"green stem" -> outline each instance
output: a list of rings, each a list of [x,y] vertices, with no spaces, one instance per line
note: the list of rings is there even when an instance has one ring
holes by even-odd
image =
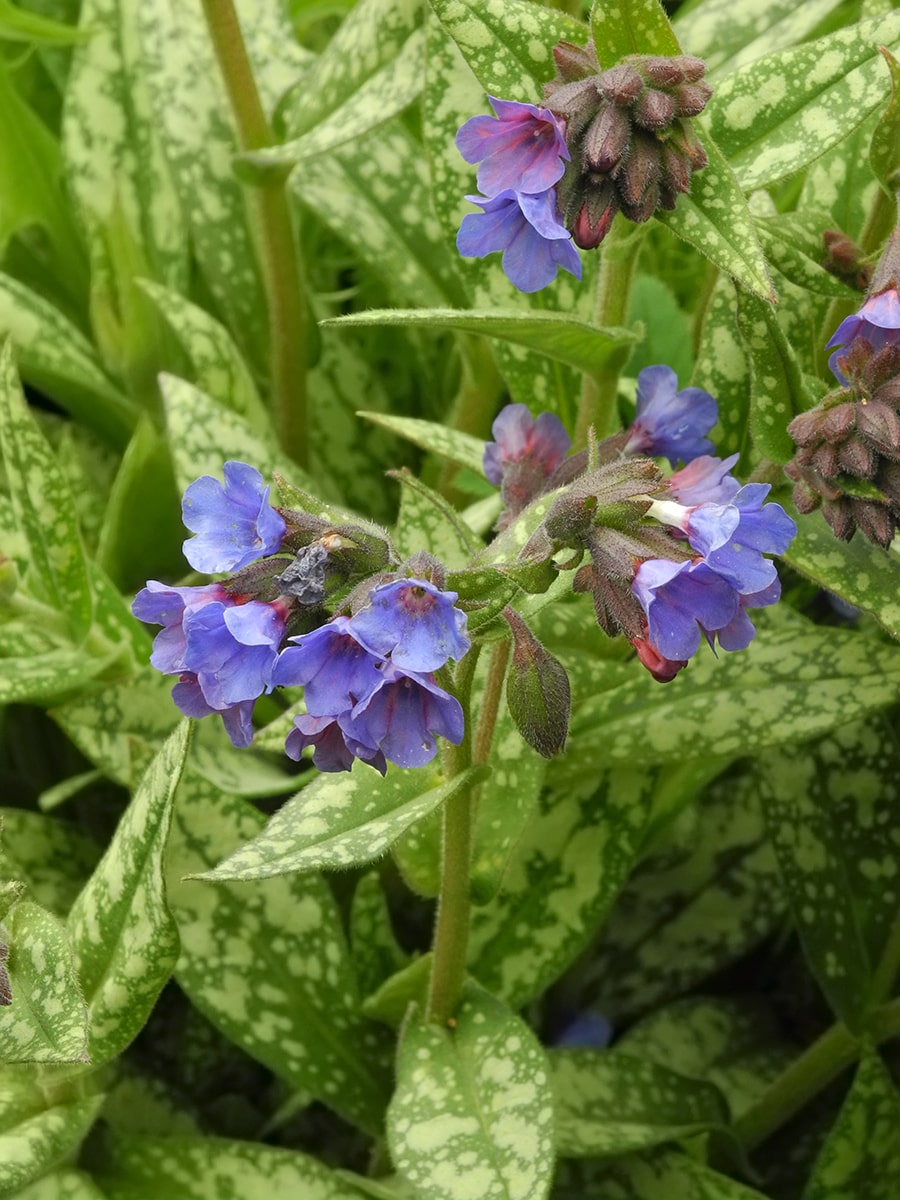
[[[470,888],[473,813],[472,790],[471,786],[460,789],[444,806],[443,821],[442,874],[433,949],[433,959],[428,1002],[429,1020],[446,1025],[458,1006],[465,977],[471,907]],[[470,701],[472,684],[480,647],[473,646],[459,664],[456,680],[456,692],[465,716],[465,734],[459,747],[449,747],[445,760],[448,778],[454,778],[472,764],[472,741],[470,723]]]
[[[618,214],[603,244],[601,264],[598,280],[594,325],[603,328],[626,326],[633,280],[646,227],[626,225],[625,218]],[[605,363],[590,376],[584,375],[574,442],[577,449],[586,446],[588,430],[592,425],[598,438],[604,438],[612,429],[620,374],[633,348],[628,344],[613,352]]]
[[[862,1041],[840,1022],[830,1028],[776,1079],[762,1098],[735,1122],[734,1133],[748,1152],[780,1128],[859,1057]],[[868,1034],[878,1042],[900,1035],[900,1000],[896,1000],[875,1012],[869,1022]]]
[[[282,171],[273,171],[259,184],[246,184],[245,193],[267,301],[270,338],[271,401],[273,418],[283,448],[301,466],[308,462],[307,417],[307,370],[308,312],[294,227],[286,189],[287,175]],[[274,140],[256,84],[232,0],[202,0],[210,37],[223,76],[242,153],[272,145]]]
[[[511,646],[511,639],[507,638],[494,644],[488,669],[484,692],[482,698],[481,711],[474,741],[473,762],[477,764],[485,763],[489,757]]]

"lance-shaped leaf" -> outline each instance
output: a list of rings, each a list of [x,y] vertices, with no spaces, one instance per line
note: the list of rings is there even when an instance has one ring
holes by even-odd
[[[384,1031],[359,1017],[356,982],[334,896],[319,875],[311,874],[212,886],[184,877],[207,869],[259,834],[265,818],[251,804],[224,793],[191,771],[182,782],[168,846],[168,897],[178,923],[182,949],[175,977],[194,1005],[232,1041],[298,1091],[318,1098],[349,1120],[376,1134],[381,1129],[387,1090],[389,1052]]]
[[[178,933],[164,898],[163,857],[175,794],[188,748],[189,724],[182,721],[150,765],[101,862],[72,908],[69,918],[70,935],[84,995],[90,1009],[90,1055],[95,1064],[108,1061],[125,1048],[142,1027],[178,956]]]
[[[21,657],[4,655],[0,660],[4,672],[0,682],[0,703],[4,704],[29,702],[37,704],[52,703],[65,696],[86,687],[92,678],[108,664],[101,660],[89,657],[84,651],[70,650],[55,650],[45,653],[29,654]],[[5,631],[14,636],[18,631],[14,629]],[[27,630],[20,643],[19,648],[27,637]]]
[[[555,76],[552,45],[564,39],[583,45],[590,34],[584,25],[560,11],[531,5],[523,0],[505,0],[502,7],[485,5],[474,0],[430,0],[432,8],[449,35],[454,39],[469,65],[487,93],[508,99],[533,103],[540,100],[542,84]]]
[[[63,1167],[40,1177],[17,1194],[17,1200],[108,1200],[89,1176],[76,1169]]]
[[[736,320],[736,287],[727,273],[720,273],[714,285],[704,317],[696,362],[691,384],[703,388],[718,400],[719,420],[713,435],[718,455],[724,457],[745,451],[749,436],[748,426],[749,418],[750,383],[749,366],[737,329]]]
[[[271,819],[261,835],[243,846],[213,870],[199,874],[197,878],[214,881],[258,879],[325,868],[344,868],[371,861],[381,856],[404,831],[484,775],[484,768],[472,768],[447,782],[436,782],[441,777],[429,769],[392,770],[384,779],[376,770],[359,766],[350,773],[324,774],[285,803]]]
[[[780,213],[773,217],[756,217],[756,228],[760,241],[771,264],[793,283],[806,288],[820,295],[859,301],[859,293],[825,269],[822,264],[825,254],[822,233],[830,225],[830,218],[820,209],[804,215]]]
[[[877,50],[879,44],[896,47],[900,39],[900,14],[894,12],[842,29],[815,42],[771,54],[745,66],[718,82],[705,114],[713,137],[747,192],[767,186],[801,169],[847,137],[884,100],[886,71]]]
[[[585,947],[624,884],[637,858],[655,779],[646,772],[619,770],[588,776],[582,771],[580,787],[544,796],[512,853],[501,891],[491,904],[473,913],[470,959],[472,974],[517,1009],[542,992]]]
[[[106,227],[113,219],[121,220],[158,277],[183,290],[187,282],[187,246],[181,210],[163,154],[138,51],[137,8],[120,0],[86,0],[80,11],[80,26],[91,35],[75,49],[67,85],[63,123],[63,141],[66,173],[79,216],[88,231]]]
[[[760,790],[766,821],[796,925],[809,963],[834,1011],[852,1031],[861,1031],[872,1000],[873,975],[897,915],[897,894],[893,881],[900,877],[900,849],[884,834],[900,820],[900,805],[894,785],[900,761],[891,727],[885,720],[872,717],[864,725],[841,723],[823,740],[799,754],[793,752],[766,756],[760,766]]]
[[[62,1085],[60,1098],[49,1101],[37,1081],[19,1072],[12,1074],[7,1071],[0,1094],[0,1163],[3,1169],[2,1182],[7,1195],[20,1195],[19,1189],[43,1175],[66,1155],[74,1152],[95,1120],[103,1101],[103,1096],[90,1095],[85,1098],[71,1098],[72,1089]],[[45,1076],[47,1086],[54,1082],[52,1075]]]
[[[32,898],[58,916],[65,917],[100,856],[96,842],[73,825],[23,809],[5,808],[0,811],[0,860],[3,864],[3,873],[27,882]]]
[[[689,1137],[728,1124],[728,1109],[718,1088],[625,1052],[581,1049],[551,1052],[549,1059],[556,1111],[556,1140],[558,1153],[567,1157],[609,1157]]]
[[[681,53],[678,41],[659,0],[635,0],[626,4],[613,0],[594,0],[591,12],[591,32],[601,67],[605,69],[615,66],[624,56],[637,54],[675,56]]]
[[[445,499],[422,483],[417,477],[405,469],[389,473],[402,485],[401,505],[393,541],[402,557],[424,550],[433,555],[450,569],[462,568],[483,545],[463,522],[459,515]]]
[[[365,1195],[339,1173],[307,1154],[255,1142],[196,1137],[141,1137],[120,1135],[104,1137],[93,1170],[107,1200],[132,1200],[152,1194],[178,1196],[180,1200],[223,1200],[227,1196],[253,1200],[361,1200]]]
[[[767,265],[741,185],[719,147],[710,137],[704,137],[701,125],[701,139],[709,159],[708,166],[692,175],[691,194],[679,196],[677,206],[672,212],[658,211],[656,217],[674,233],[734,278],[753,294],[771,302],[775,297]]]
[[[436,423],[417,418],[401,417],[386,413],[361,412],[360,416],[398,435],[428,451],[446,458],[479,474],[483,471],[484,442],[470,435]]]
[[[98,362],[93,348],[81,332],[54,306],[13,277],[0,273],[0,336],[8,334],[13,341],[22,378],[55,400],[80,422],[117,448],[123,448],[133,428],[136,416],[133,406],[106,375]]]
[[[890,1073],[876,1051],[868,1051],[862,1058],[849,1093],[821,1149],[803,1194],[803,1200],[854,1200],[858,1196],[869,1200],[891,1200],[900,1193],[900,1139],[896,1136],[900,1123],[900,1095]]]
[[[790,566],[850,603],[871,613],[893,638],[900,639],[900,596],[898,592],[894,556],[858,536],[848,544],[839,544],[819,512],[811,514],[797,517],[798,534],[783,557]]]
[[[776,317],[773,306],[747,293],[738,296],[738,324],[750,367],[751,381],[751,399],[750,426],[755,445],[764,456],[777,463],[786,463],[793,455],[795,446],[786,428],[795,415],[811,406],[812,397],[807,397],[796,356]]]
[[[479,988],[468,984],[452,1030],[423,1024],[415,1012],[402,1034],[397,1065],[397,1087],[388,1110],[388,1141],[397,1171],[411,1184],[435,1200],[462,1200],[476,1195],[497,1200],[540,1200],[547,1195],[553,1168],[553,1107],[544,1053],[533,1033],[512,1011]]]
[[[53,1063],[87,1061],[87,1014],[74,967],[65,927],[52,913],[34,903],[20,902],[3,920],[9,936],[8,969],[11,1002],[0,1008],[0,1063]]]
[[[377,990],[387,979],[406,965],[410,958],[397,942],[385,894],[378,873],[373,870],[361,878],[353,895],[350,919],[350,939],[360,992],[364,997]]]
[[[28,409],[17,376],[10,342],[6,341],[0,349],[0,448],[13,508],[18,525],[28,540],[32,587],[42,601],[52,606],[65,617],[75,638],[86,635],[92,619],[92,600],[87,568],[70,492],[53,454]]]
[[[674,25],[682,44],[688,52],[706,60],[709,76],[721,76],[774,50],[780,50],[806,40],[828,14],[840,5],[843,0],[807,0],[799,6],[792,0],[756,0],[753,5],[737,6],[730,0],[706,0],[680,8],[675,17]]]
[[[544,757],[549,758],[563,751],[567,735],[571,705],[571,691],[565,668],[537,639],[520,616],[509,606],[502,613],[513,634],[513,653],[508,675],[506,693],[509,710],[523,739]]]
[[[767,1200],[761,1192],[715,1171],[691,1155],[666,1148],[628,1155],[616,1160],[595,1165],[588,1160],[564,1165],[572,1169],[560,1173],[568,1188],[560,1189],[563,1200],[579,1200],[586,1196],[607,1196],[631,1200],[711,1200]]]
[[[884,188],[893,196],[889,181],[894,172],[900,167],[900,79],[900,62],[882,45],[879,50],[887,64],[891,80],[891,98],[887,108],[880,118],[873,134],[869,152],[869,161],[874,173]]]
[[[7,40],[49,44],[70,44],[83,40],[86,35],[83,31],[62,22],[20,8],[13,4],[12,0],[0,0],[0,38]]]
[[[512,344],[527,347],[589,375],[601,372],[616,352],[638,340],[638,335],[624,328],[602,329],[561,312],[475,311],[459,311],[450,309],[372,310],[322,322],[335,326],[397,325],[417,327],[450,329],[493,337]]]

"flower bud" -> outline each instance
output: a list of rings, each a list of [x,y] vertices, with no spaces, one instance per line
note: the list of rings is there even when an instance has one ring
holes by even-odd
[[[581,79],[599,72],[599,64],[594,51],[594,44],[590,40],[583,48],[566,41],[562,41],[553,47],[553,55],[560,78],[565,82],[569,82]]]
[[[821,435],[827,442],[838,443],[844,440],[853,431],[856,421],[856,407],[853,403],[847,402],[830,409],[826,413],[821,424]]]
[[[626,106],[634,102],[644,89],[644,82],[638,71],[629,64],[620,64],[604,72],[599,76],[598,85],[600,93],[610,101],[618,105]]]
[[[582,161],[585,171],[596,172],[612,172],[628,149],[631,136],[631,125],[623,111],[615,105],[606,104],[600,111],[586,130],[583,141]]]
[[[673,113],[679,117],[691,117],[701,114],[712,94],[712,89],[707,85],[701,82],[681,85],[675,91],[673,99]]]
[[[878,456],[873,448],[852,437],[839,446],[838,459],[840,468],[848,474],[860,479],[870,479],[874,477],[878,466]]]
[[[879,452],[892,458],[897,458],[900,450],[900,417],[884,400],[874,399],[870,401],[862,400],[855,405],[858,433]]]
[[[676,101],[671,95],[653,88],[644,91],[633,106],[633,115],[636,123],[647,130],[656,131],[666,128],[671,122],[676,113]]]

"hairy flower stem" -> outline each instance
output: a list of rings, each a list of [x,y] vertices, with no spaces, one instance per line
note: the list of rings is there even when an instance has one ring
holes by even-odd
[[[246,184],[245,193],[267,301],[270,344],[270,392],[273,420],[284,450],[302,467],[308,462],[307,410],[307,372],[308,312],[293,221],[286,189],[287,173],[272,171],[259,183]],[[241,151],[246,152],[272,145],[275,140],[264,111],[232,0],[202,0],[207,25],[229,98]]]
[[[433,947],[433,959],[428,1002],[429,1020],[445,1026],[458,1006],[464,983],[470,920],[470,884],[473,813],[473,788],[469,786],[460,790],[444,805],[441,885]],[[471,690],[480,647],[474,645],[461,661],[457,670],[455,691],[465,713],[465,732],[462,743],[457,747],[449,746],[445,761],[446,777],[453,778],[472,765],[471,708]]]
[[[864,1040],[852,1034],[842,1023],[836,1023],[783,1071],[757,1103],[735,1122],[734,1133],[746,1151],[750,1151],[784,1125],[831,1082],[858,1059]],[[869,1020],[866,1037],[879,1042],[900,1035],[900,998],[875,1011]]]
[[[599,328],[625,327],[627,321],[632,285],[646,226],[627,224],[624,217],[617,215],[603,244],[593,324]],[[586,447],[588,429],[592,426],[600,440],[612,431],[620,374],[632,351],[631,343],[612,351],[604,363],[591,375],[584,376],[574,439],[575,449]]]
[[[474,741],[473,754],[473,762],[477,764],[485,763],[489,756],[512,643],[510,638],[495,643],[492,650],[482,702],[481,711]]]

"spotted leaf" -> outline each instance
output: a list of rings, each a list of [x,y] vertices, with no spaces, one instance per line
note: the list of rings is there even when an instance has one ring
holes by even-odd
[[[644,54],[671,56],[681,54],[678,41],[658,0],[594,0],[591,12],[591,31],[601,67],[605,69],[615,66],[625,55]]]
[[[806,392],[797,358],[789,341],[779,324],[773,306],[745,293],[738,296],[738,326],[750,366],[751,386],[750,427],[756,448],[771,461],[782,464],[792,458],[795,446],[786,428],[794,416],[810,407],[813,399]]]
[[[168,855],[168,895],[178,926],[182,948],[175,977],[194,1005],[232,1041],[296,1089],[317,1098],[353,1122],[374,1133],[380,1129],[387,1096],[388,1052],[383,1031],[359,1017],[357,988],[334,897],[320,876],[313,874],[211,886],[185,877],[208,869],[259,834],[265,819],[257,809],[190,772],[182,783],[171,831]]]
[[[728,1110],[718,1088],[622,1051],[572,1050],[551,1051],[549,1062],[556,1109],[557,1151],[565,1157],[608,1157],[679,1140],[728,1124]]]
[[[890,723],[874,716],[865,723],[841,723],[822,740],[798,754],[795,749],[764,757],[760,767],[760,789],[767,825],[799,935],[811,967],[835,1012],[852,1031],[860,1031],[870,1004],[883,998],[872,994],[873,976],[900,906],[900,850],[888,834],[900,817],[895,788],[900,750]]]
[[[3,1168],[2,1182],[7,1192],[18,1196],[20,1188],[43,1175],[66,1155],[75,1152],[96,1118],[103,1101],[103,1096],[89,1094],[85,1097],[75,1097],[73,1088],[62,1081],[57,1098],[48,1101],[43,1087],[23,1073],[7,1073],[0,1094],[0,1162]],[[45,1068],[44,1088],[54,1082],[51,1068]],[[71,1073],[71,1067],[62,1069]]]
[[[76,901],[69,916],[69,931],[83,991],[90,1013],[90,1052],[93,1063],[108,1061],[125,1048],[141,1028],[175,963],[178,950],[178,934],[164,898],[163,856],[171,815],[172,803],[187,752],[190,725],[182,721],[150,765],[101,862]]]
[[[27,883],[32,897],[41,905],[57,916],[64,918],[97,863],[99,852],[96,843],[73,825],[39,813],[17,808],[0,809],[0,844],[4,873]]]
[[[63,1167],[42,1176],[17,1194],[17,1200],[107,1200],[89,1176],[76,1169]]]
[[[401,505],[393,541],[402,557],[424,550],[432,554],[450,569],[462,568],[482,544],[443,497],[429,488],[411,473],[405,470],[391,473],[402,485]]]
[[[487,993],[469,984],[452,1030],[426,1025],[414,1013],[403,1032],[398,1053],[397,1086],[388,1111],[388,1141],[396,1168],[403,1177],[434,1200],[461,1200],[476,1197],[494,1200],[540,1200],[547,1195],[553,1168],[553,1108],[544,1053],[532,1032],[516,1015]]]
[[[750,383],[749,365],[736,327],[736,291],[734,282],[727,273],[721,273],[716,280],[704,316],[695,366],[691,384],[702,388],[717,398],[719,418],[714,434],[716,453],[724,458],[735,452],[745,454],[749,441],[748,421],[749,417]]]

